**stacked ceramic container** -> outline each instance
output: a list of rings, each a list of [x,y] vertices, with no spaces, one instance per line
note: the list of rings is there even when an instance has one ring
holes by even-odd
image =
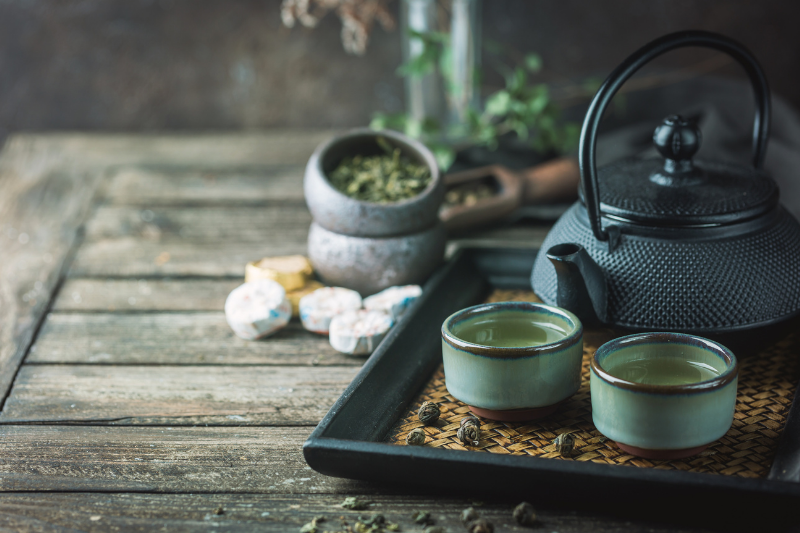
[[[444,185],[433,155],[425,146],[403,135],[394,132],[357,129],[336,137],[318,147],[306,166],[304,181],[305,199],[313,217],[309,234],[308,255],[315,270],[326,284],[353,289],[366,296],[392,286],[423,283],[443,260],[446,241],[446,230],[438,215],[444,194]],[[380,154],[379,137],[413,161],[429,168],[432,178],[428,186],[419,194],[407,200],[389,203],[370,203],[350,198],[333,187],[326,176],[347,156]]]

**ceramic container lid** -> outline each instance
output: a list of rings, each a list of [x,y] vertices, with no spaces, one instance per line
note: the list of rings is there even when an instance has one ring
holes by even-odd
[[[655,130],[652,140],[664,159],[626,159],[599,169],[600,187],[600,208],[603,215],[655,226],[698,226],[727,224],[747,220],[773,209],[778,203],[778,187],[774,181],[759,169],[716,162],[693,161],[692,157],[700,147],[702,136],[696,125],[676,114],[666,118]]]

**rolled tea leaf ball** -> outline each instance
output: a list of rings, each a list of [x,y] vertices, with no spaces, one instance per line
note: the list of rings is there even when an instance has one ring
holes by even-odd
[[[481,424],[480,419],[472,415],[469,415],[461,420],[460,423],[460,427],[463,427],[467,425],[474,425],[480,428]]]
[[[433,423],[439,419],[440,415],[440,411],[439,407],[436,403],[428,401],[424,401],[418,412],[418,416],[420,421],[425,424],[429,424]]]
[[[478,446],[480,441],[480,429],[477,424],[470,423],[466,424],[462,424],[457,433],[457,437],[463,444],[474,446]]]
[[[523,526],[529,526],[535,524],[537,519],[535,511],[532,505],[527,502],[521,502],[513,511],[513,519],[519,524]]]
[[[409,432],[406,438],[406,445],[414,445],[418,446],[423,445],[426,439],[426,435],[424,431],[420,428],[416,428]]]
[[[565,457],[571,456],[574,450],[575,439],[572,434],[566,433],[561,433],[553,442],[555,445],[556,451],[561,455]]]

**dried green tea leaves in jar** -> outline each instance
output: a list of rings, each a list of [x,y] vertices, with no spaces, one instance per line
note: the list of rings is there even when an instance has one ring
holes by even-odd
[[[416,163],[401,153],[400,148],[392,148],[384,139],[379,138],[378,143],[385,153],[377,155],[357,155],[350,157],[345,157],[329,175],[329,181],[338,191],[352,198],[362,201],[376,203],[388,203],[402,201],[416,196],[426,188],[432,179],[431,173],[427,166]]]

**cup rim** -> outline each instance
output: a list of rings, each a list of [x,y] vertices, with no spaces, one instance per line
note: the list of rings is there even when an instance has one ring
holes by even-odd
[[[341,198],[359,205],[381,207],[401,207],[418,202],[432,193],[436,188],[441,179],[441,172],[434,156],[427,147],[420,142],[396,131],[388,130],[376,130],[369,128],[353,128],[329,139],[323,143],[315,150],[316,160],[315,165],[318,173],[328,188]],[[373,139],[378,137],[385,137],[415,153],[423,160],[431,173],[431,181],[424,189],[414,196],[399,201],[386,203],[370,202],[353,198],[341,192],[333,186],[328,175],[323,168],[323,161],[329,151],[339,144],[360,138],[365,138]]]
[[[497,359],[518,359],[558,352],[579,342],[583,334],[583,326],[580,320],[572,313],[564,309],[536,302],[494,302],[480,304],[459,310],[451,315],[443,322],[441,330],[442,339],[455,349],[477,355]],[[572,332],[560,340],[550,343],[532,346],[510,347],[497,347],[482,345],[465,341],[454,335],[451,331],[451,326],[458,321],[489,312],[495,312],[504,310],[514,310],[531,312],[536,311],[542,311],[554,314],[569,322],[572,327]]]
[[[667,332],[651,332],[628,335],[607,342],[599,347],[591,359],[590,364],[592,372],[601,379],[614,387],[639,392],[674,395],[681,395],[704,392],[720,389],[737,378],[739,365],[736,356],[727,348],[719,343],[706,338],[687,334]],[[602,367],[602,360],[615,351],[632,345],[655,344],[681,344],[709,350],[722,359],[725,363],[726,369],[721,374],[710,379],[688,384],[666,385],[644,384],[623,379],[612,375]]]

